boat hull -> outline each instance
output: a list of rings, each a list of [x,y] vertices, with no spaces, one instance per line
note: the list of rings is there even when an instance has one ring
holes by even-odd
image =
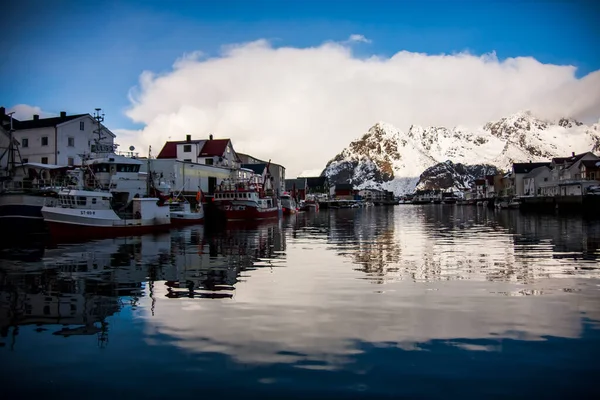
[[[49,195],[36,195],[24,193],[3,193],[0,197],[0,228],[4,229],[10,229],[11,235],[17,235],[19,236],[32,234],[43,233],[47,230],[41,210],[45,204],[54,204],[57,200]]]
[[[178,216],[173,214],[171,214],[171,225],[176,226],[185,226],[190,225],[199,224],[204,222],[204,217],[203,215],[199,216],[191,215]]]
[[[264,209],[260,209],[256,207],[251,207],[247,206],[245,207],[227,207],[222,211],[224,211],[225,219],[228,221],[258,220],[275,219],[279,217],[279,209],[276,207]]]

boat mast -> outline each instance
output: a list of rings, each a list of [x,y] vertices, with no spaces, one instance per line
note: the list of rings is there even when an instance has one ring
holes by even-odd
[[[151,166],[150,162],[151,156],[151,146],[149,146],[147,162],[147,183],[146,181],[147,186],[146,195],[150,196],[152,173],[150,168]]]
[[[9,139],[9,144],[7,150],[0,156],[0,160],[8,151],[7,163],[6,167],[8,176],[13,177],[16,171],[15,164],[16,166],[16,160],[15,153],[17,153],[22,166],[22,160],[18,146],[16,140],[13,135],[15,130],[13,126],[13,117],[14,111],[7,114],[10,118],[10,125],[8,133]],[[23,166],[23,167],[25,171],[25,167]]]

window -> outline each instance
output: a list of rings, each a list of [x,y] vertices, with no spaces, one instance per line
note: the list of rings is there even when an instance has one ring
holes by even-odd
[[[73,166],[74,164],[74,159],[73,157],[69,157],[68,160],[68,166]]]
[[[41,138],[41,145],[43,146],[47,146],[48,144],[48,138],[49,137],[45,136]]]
[[[28,158],[23,158],[22,161],[22,163],[28,163]]]
[[[68,137],[68,144],[66,144],[70,147],[74,147],[75,145],[75,141],[74,137]]]
[[[593,180],[595,179],[595,174],[596,173],[592,172],[590,174],[590,179]]]
[[[184,144],[183,151],[187,153],[188,153],[192,151],[192,146],[189,144],[185,145]]]
[[[22,147],[25,148],[29,147],[28,144],[28,138],[23,138],[22,141]]]
[[[41,159],[41,163],[44,164],[48,164],[48,157],[42,157]]]
[[[185,159],[182,161],[187,162],[192,162],[192,160],[190,159]]]
[[[230,152],[230,148],[228,145],[227,150],[228,155]]]
[[[80,126],[79,128],[82,132],[85,128],[85,126],[84,121],[80,121]]]
[[[97,199],[96,198],[92,198],[92,204],[96,204],[97,203]]]
[[[213,165],[213,160],[212,158],[208,158],[206,159],[205,160],[205,164],[208,165]]]

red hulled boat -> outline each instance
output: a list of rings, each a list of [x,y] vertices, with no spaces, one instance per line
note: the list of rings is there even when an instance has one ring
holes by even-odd
[[[268,174],[264,177],[256,174],[251,170],[242,169],[236,172],[236,177],[224,180],[216,189],[214,195],[214,201],[217,205],[219,210],[223,212],[226,220],[231,221],[245,221],[271,219],[278,218],[281,210],[278,200],[274,194]]]

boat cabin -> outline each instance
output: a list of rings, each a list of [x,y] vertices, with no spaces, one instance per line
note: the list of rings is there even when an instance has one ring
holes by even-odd
[[[92,210],[99,209],[106,209],[111,207],[111,202],[112,196],[110,193],[102,192],[95,192],[79,190],[61,190],[58,195],[58,206],[65,208],[83,208]]]

